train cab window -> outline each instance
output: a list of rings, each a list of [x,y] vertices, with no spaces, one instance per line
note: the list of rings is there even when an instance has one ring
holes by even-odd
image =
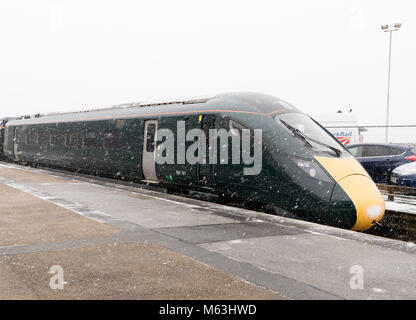
[[[336,153],[337,157],[341,155],[344,149],[343,147],[334,136],[322,128],[320,125],[307,115],[302,113],[292,112],[294,113],[282,113],[275,117],[276,121],[290,131],[293,137],[298,140],[302,140],[306,139],[311,148],[315,151],[320,153],[322,152],[326,153],[330,152],[331,154]]]
[[[147,125],[147,129],[146,144],[146,151],[149,152],[154,152],[155,145],[155,141],[156,125],[153,123],[151,123]]]
[[[65,135],[65,142],[66,146],[76,146],[78,143],[78,134],[76,132],[72,131],[67,131]]]
[[[43,130],[39,130],[38,133],[38,145],[44,146],[48,145],[48,135],[47,131]]]
[[[63,145],[64,139],[62,132],[61,132],[57,130],[53,130],[51,133],[51,145]]]
[[[32,130],[29,129],[28,133],[27,131],[26,140],[26,144],[28,145],[32,145],[36,144],[36,133]]]
[[[98,144],[98,136],[96,131],[91,130],[87,130],[85,131],[84,142],[84,146],[87,147],[96,147]]]
[[[121,139],[122,135],[120,131],[121,130],[111,130],[113,131],[105,132],[104,135],[104,147],[107,148],[112,148],[117,149],[121,147]]]

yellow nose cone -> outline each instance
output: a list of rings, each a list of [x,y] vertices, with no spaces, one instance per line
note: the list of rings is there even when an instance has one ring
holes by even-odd
[[[356,222],[352,229],[352,230],[361,231],[369,229],[374,225],[374,221],[380,222],[384,214],[385,208],[384,201],[377,187],[368,175],[368,174],[358,161],[354,157],[339,158],[315,157],[318,162],[323,166],[350,198],[354,205],[356,210]]]
[[[352,229],[356,231],[363,231],[372,227],[375,221],[379,222],[384,215],[385,207],[384,201],[378,189],[372,180],[366,176],[360,175],[352,175],[341,179],[338,183],[349,197],[353,203],[356,209],[356,222]]]

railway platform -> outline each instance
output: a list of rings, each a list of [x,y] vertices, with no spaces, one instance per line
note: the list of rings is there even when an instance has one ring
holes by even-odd
[[[320,225],[163,193],[105,179],[34,168],[0,162],[0,299],[416,299],[416,244],[405,242]]]

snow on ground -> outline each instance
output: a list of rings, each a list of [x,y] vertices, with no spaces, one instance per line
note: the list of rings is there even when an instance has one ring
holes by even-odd
[[[412,198],[395,196],[395,200],[393,201],[388,201],[386,195],[382,195],[385,201],[386,210],[390,210],[399,211],[403,212],[416,214],[416,198]]]

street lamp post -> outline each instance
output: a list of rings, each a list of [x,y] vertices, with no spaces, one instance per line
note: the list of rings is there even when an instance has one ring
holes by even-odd
[[[390,94],[390,85],[391,65],[391,59],[392,39],[392,32],[397,31],[401,28],[402,24],[400,23],[395,23],[394,28],[390,29],[388,25],[382,25],[381,28],[384,32],[389,32],[389,55],[388,70],[388,74],[387,95],[387,99],[386,118],[385,139],[385,143],[388,143],[388,138],[389,114]]]

